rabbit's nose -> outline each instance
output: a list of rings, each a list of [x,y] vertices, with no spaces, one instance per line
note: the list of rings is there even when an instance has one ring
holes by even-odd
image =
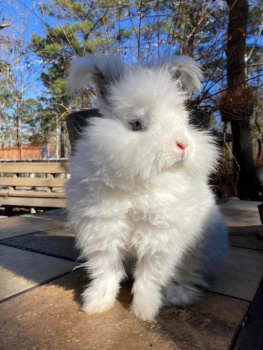
[[[183,151],[188,147],[189,143],[187,141],[181,142],[183,141],[178,142],[177,140],[176,145],[177,147]]]

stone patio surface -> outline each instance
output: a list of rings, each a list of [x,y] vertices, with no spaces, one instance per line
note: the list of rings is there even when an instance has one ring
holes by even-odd
[[[74,234],[67,229],[65,212],[61,210],[54,210],[43,213],[4,218],[0,221],[0,325],[1,329],[0,350],[58,350],[62,349],[115,350],[173,349],[184,350],[259,350],[263,348],[263,285],[262,281],[263,263],[263,227],[260,221],[257,206],[261,203],[242,201],[234,198],[220,205],[229,227],[229,241],[230,247],[226,269],[223,274],[211,287],[200,301],[186,308],[178,307],[163,308],[155,323],[146,323],[138,320],[130,314],[129,309],[132,300],[131,291],[132,285],[131,281],[124,281],[114,309],[100,315],[89,316],[82,311],[80,296],[82,291],[89,281],[82,269],[75,269],[78,252],[74,246]]]

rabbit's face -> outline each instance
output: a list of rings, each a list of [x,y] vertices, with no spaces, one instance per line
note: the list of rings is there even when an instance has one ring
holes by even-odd
[[[182,91],[179,81],[172,81],[169,72],[162,69],[155,71],[140,69],[129,73],[120,81],[110,87],[108,99],[110,103],[110,108],[105,114],[105,120],[101,119],[96,122],[94,121],[89,133],[97,147],[93,146],[95,152],[106,152],[103,157],[111,160],[108,165],[116,170],[114,176],[124,174],[130,177],[140,177],[147,178],[166,169],[183,163],[191,152],[192,146],[192,141],[188,132],[188,113],[185,108],[186,93]],[[104,123],[105,132],[99,137],[99,132],[96,132],[96,141],[92,136],[99,122],[101,134]]]

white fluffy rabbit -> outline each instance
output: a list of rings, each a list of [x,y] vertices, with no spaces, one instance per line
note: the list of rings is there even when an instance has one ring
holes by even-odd
[[[218,149],[209,133],[198,129],[189,124],[189,114],[185,106],[190,94],[201,87],[200,81],[202,74],[199,64],[187,56],[179,56],[155,66],[141,65],[131,68],[126,67],[118,58],[88,55],[74,61],[68,79],[70,90],[82,88],[90,82],[95,83],[100,95],[103,118],[91,118],[76,146],[76,153],[72,158],[70,171],[71,177],[67,185],[68,215],[69,224],[77,233],[77,243],[92,281],[83,294],[83,310],[91,314],[103,312],[113,307],[121,282],[126,276],[125,265],[127,261],[135,260],[132,272],[134,277],[132,311],[136,317],[148,321],[154,320],[161,306],[191,303],[199,297],[199,287],[206,285],[208,279],[219,272],[224,262],[227,248],[227,230],[223,219],[215,204],[214,196],[208,184],[209,175],[215,170],[218,158]]]

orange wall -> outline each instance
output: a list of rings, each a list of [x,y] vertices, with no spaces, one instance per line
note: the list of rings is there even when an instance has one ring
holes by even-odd
[[[24,146],[20,147],[2,148],[0,148],[0,160],[18,160],[37,159],[41,159],[42,157],[42,150],[43,146]]]

